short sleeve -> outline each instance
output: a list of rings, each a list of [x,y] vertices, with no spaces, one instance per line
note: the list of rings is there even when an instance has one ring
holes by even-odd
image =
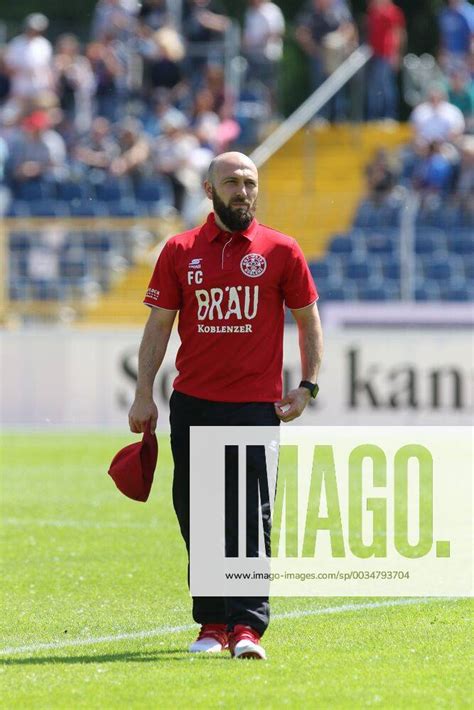
[[[405,18],[403,11],[397,6],[394,6],[394,22],[399,25],[397,26],[400,28],[405,28],[406,25]]]
[[[303,253],[299,245],[294,240],[284,273],[282,285],[284,298],[286,306],[290,309],[298,309],[307,307],[318,300],[318,293]]]
[[[161,252],[157,261],[144,301],[145,304],[152,307],[162,308],[170,310],[180,310],[182,302],[181,286],[176,271],[174,260],[175,248],[167,242]]]

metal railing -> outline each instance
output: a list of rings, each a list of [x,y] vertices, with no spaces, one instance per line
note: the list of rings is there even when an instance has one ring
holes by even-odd
[[[271,157],[317,114],[356,73],[368,62],[372,55],[372,50],[366,45],[362,45],[355,50],[328,78],[321,86],[317,89],[272,133],[251,153],[250,157],[259,168]]]
[[[415,278],[416,260],[415,249],[416,227],[416,220],[420,204],[420,199],[417,193],[408,191],[404,202],[400,223],[400,296],[402,301],[408,302],[415,301]]]

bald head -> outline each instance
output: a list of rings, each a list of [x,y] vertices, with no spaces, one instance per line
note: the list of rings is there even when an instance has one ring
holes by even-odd
[[[231,151],[217,155],[211,162],[208,169],[207,180],[213,185],[218,175],[219,177],[224,173],[232,173],[235,171],[242,170],[251,171],[258,180],[258,172],[256,166],[250,158],[244,154],[236,151]]]
[[[258,191],[258,171],[252,160],[241,152],[226,152],[215,157],[210,164],[204,186],[208,198],[212,200],[216,221],[221,228],[226,231],[243,231],[249,226],[255,215]]]

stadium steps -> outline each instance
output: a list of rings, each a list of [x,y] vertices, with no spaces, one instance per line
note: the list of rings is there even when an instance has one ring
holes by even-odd
[[[151,251],[142,255],[137,264],[130,268],[113,286],[109,291],[103,295],[83,313],[78,325],[87,327],[92,326],[122,326],[132,325],[143,326],[148,316],[149,310],[142,302],[159,252],[167,237],[179,232],[183,229],[182,223],[176,218],[169,219],[156,221],[156,232],[160,238],[158,245]]]
[[[82,323],[87,325],[120,324],[144,324],[149,312],[142,302],[153,270],[153,264],[141,264],[131,268],[109,293],[105,294],[83,317]]]
[[[364,168],[379,148],[391,150],[408,141],[411,135],[410,127],[406,124],[375,123],[364,125],[311,126],[301,130],[260,169],[259,221],[297,237],[308,259],[324,254],[328,240],[332,233],[346,231],[350,226],[358,204],[363,195],[365,187]]]

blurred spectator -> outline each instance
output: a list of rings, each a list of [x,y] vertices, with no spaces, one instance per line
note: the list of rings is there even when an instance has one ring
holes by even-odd
[[[369,199],[376,203],[384,200],[391,193],[397,182],[397,169],[392,159],[385,149],[379,149],[376,153],[373,159],[366,167],[366,175]]]
[[[84,166],[88,169],[93,170],[95,174],[100,176],[106,171],[108,171],[113,159],[119,155],[120,149],[112,134],[110,122],[105,118],[100,116],[93,119],[90,130],[82,139],[77,146],[74,152],[74,156],[80,165]]]
[[[5,64],[11,78],[10,94],[12,101],[16,103],[20,111],[39,95],[53,91],[52,53],[52,45],[43,35],[47,28],[49,23],[45,15],[38,13],[34,13],[27,16],[24,22],[24,28],[22,33],[11,40],[7,46],[5,56]]]
[[[184,5],[183,18],[183,33],[188,42],[208,43],[220,39],[230,25],[230,19],[224,14],[221,5],[213,0],[187,0]]]
[[[448,193],[453,185],[454,172],[453,155],[452,148],[446,144],[434,141],[424,147],[424,154],[415,166],[413,177],[413,184],[416,189],[428,192]]]
[[[36,111],[24,118],[15,140],[11,141],[10,148],[9,171],[14,186],[20,183],[33,180],[39,180],[54,181],[64,179],[67,173],[66,164],[66,150],[64,142],[58,132],[52,129],[48,114],[43,111]]]
[[[149,140],[143,130],[141,124],[138,120],[128,117],[121,122],[118,127],[118,140],[119,154],[112,159],[110,166],[110,172],[113,176],[118,177],[128,176],[135,182],[139,180],[141,176],[147,173],[149,168],[150,148]]]
[[[150,61],[149,72],[150,81],[152,90],[159,88],[164,88],[172,90],[177,89],[178,85],[182,82],[184,77],[181,65],[185,53],[183,43],[178,33],[172,27],[163,27],[154,33],[153,39],[156,46],[156,58]]]
[[[163,27],[171,24],[171,20],[167,4],[167,0],[144,0],[141,5],[138,14],[139,20],[155,31]]]
[[[7,141],[0,135],[0,218],[6,213],[10,200],[10,191],[6,185],[6,170],[8,162],[9,152]]]
[[[218,0],[184,0],[182,30],[188,46],[188,57],[187,68],[193,84],[199,80],[199,74],[207,64],[214,61],[222,55],[219,51],[217,58],[209,44],[221,41],[231,25],[230,19],[224,13]]]
[[[220,123],[219,115],[213,111],[214,100],[212,92],[207,88],[202,88],[196,92],[190,125],[202,145],[213,148],[215,139]]]
[[[474,7],[464,0],[447,0],[447,6],[438,13],[438,22],[440,34],[440,63],[447,74],[452,71],[469,69],[469,57],[471,53],[474,29]]]
[[[295,36],[298,42],[309,59],[312,88],[314,92],[330,75],[349,55],[356,45],[357,41],[357,31],[348,6],[338,0],[311,0],[305,10],[297,16]],[[330,118],[331,112],[334,120],[339,121],[346,117],[345,92],[342,88],[331,101],[320,113],[323,118]]]
[[[171,92],[165,89],[159,89],[155,91],[151,100],[151,109],[145,118],[144,127],[147,133],[153,137],[159,136],[162,131],[161,123],[168,119],[172,122],[174,120],[181,121],[186,119],[184,114],[172,104],[172,97]]]
[[[270,89],[272,96],[272,103],[275,108],[276,102],[275,98],[279,64],[283,55],[283,37],[285,30],[285,22],[283,14],[279,7],[270,0],[248,0],[248,7],[245,14],[243,33],[243,52],[248,64],[248,77],[260,81]]]
[[[216,113],[220,113],[222,109],[230,103],[233,99],[229,94],[226,87],[224,70],[222,66],[213,62],[206,69],[204,77],[204,82],[202,85],[210,90],[214,99],[213,109]]]
[[[239,136],[240,130],[238,123],[222,108],[220,116],[213,110],[214,102],[214,98],[212,92],[207,88],[201,88],[195,95],[193,108],[190,125],[195,134],[203,147],[209,149],[215,154],[222,152],[228,149],[234,140]]]
[[[471,213],[474,213],[474,136],[464,136],[461,142],[460,148],[461,152],[461,156],[458,179],[456,185],[456,190],[462,200],[465,200],[466,206],[470,206]]]
[[[154,166],[158,173],[166,174],[173,185],[175,208],[184,215],[188,211],[187,204],[194,194],[201,189],[201,173],[196,168],[194,161],[196,155],[200,155],[201,146],[196,136],[191,133],[186,119],[175,116],[161,121],[162,135],[155,141],[153,157]],[[209,162],[214,155],[208,150]]]
[[[458,108],[447,101],[445,92],[442,87],[435,85],[429,89],[427,100],[418,105],[413,111],[410,117],[415,133],[415,140],[429,144],[434,142],[455,141],[463,132],[465,128],[465,121],[462,113]]]
[[[367,75],[367,99],[368,119],[373,120],[386,118],[397,119],[398,115],[398,93],[396,83],[396,77],[400,64],[401,55],[405,41],[405,19],[402,11],[390,0],[371,0],[368,8],[367,19],[368,45],[372,48],[373,54],[369,64]]]
[[[449,78],[448,93],[448,98],[450,103],[455,106],[463,113],[466,123],[467,129],[471,131],[474,127],[474,83],[466,72],[458,71],[451,74]]]
[[[0,48],[0,105],[2,105],[9,95],[11,90],[11,82],[8,69],[6,64],[5,57],[5,48]]]
[[[59,37],[56,43],[53,61],[53,69],[55,78],[56,88],[60,103],[60,107],[67,116],[72,119],[78,132],[82,133],[89,129],[92,118],[92,97],[94,90],[94,77],[89,60],[80,53],[80,46],[77,37],[71,34],[64,34]]]
[[[129,38],[135,27],[135,16],[137,13],[139,5],[136,0],[99,0],[95,7],[92,22],[91,35],[93,39],[102,40],[105,34],[113,33],[115,36],[125,40]]]
[[[115,35],[106,33],[101,41],[96,41],[89,44],[86,49],[86,56],[89,61],[94,75],[95,89],[96,113],[105,117],[113,122],[119,119],[121,102],[125,99],[127,72],[126,55],[121,44],[116,39]]]

